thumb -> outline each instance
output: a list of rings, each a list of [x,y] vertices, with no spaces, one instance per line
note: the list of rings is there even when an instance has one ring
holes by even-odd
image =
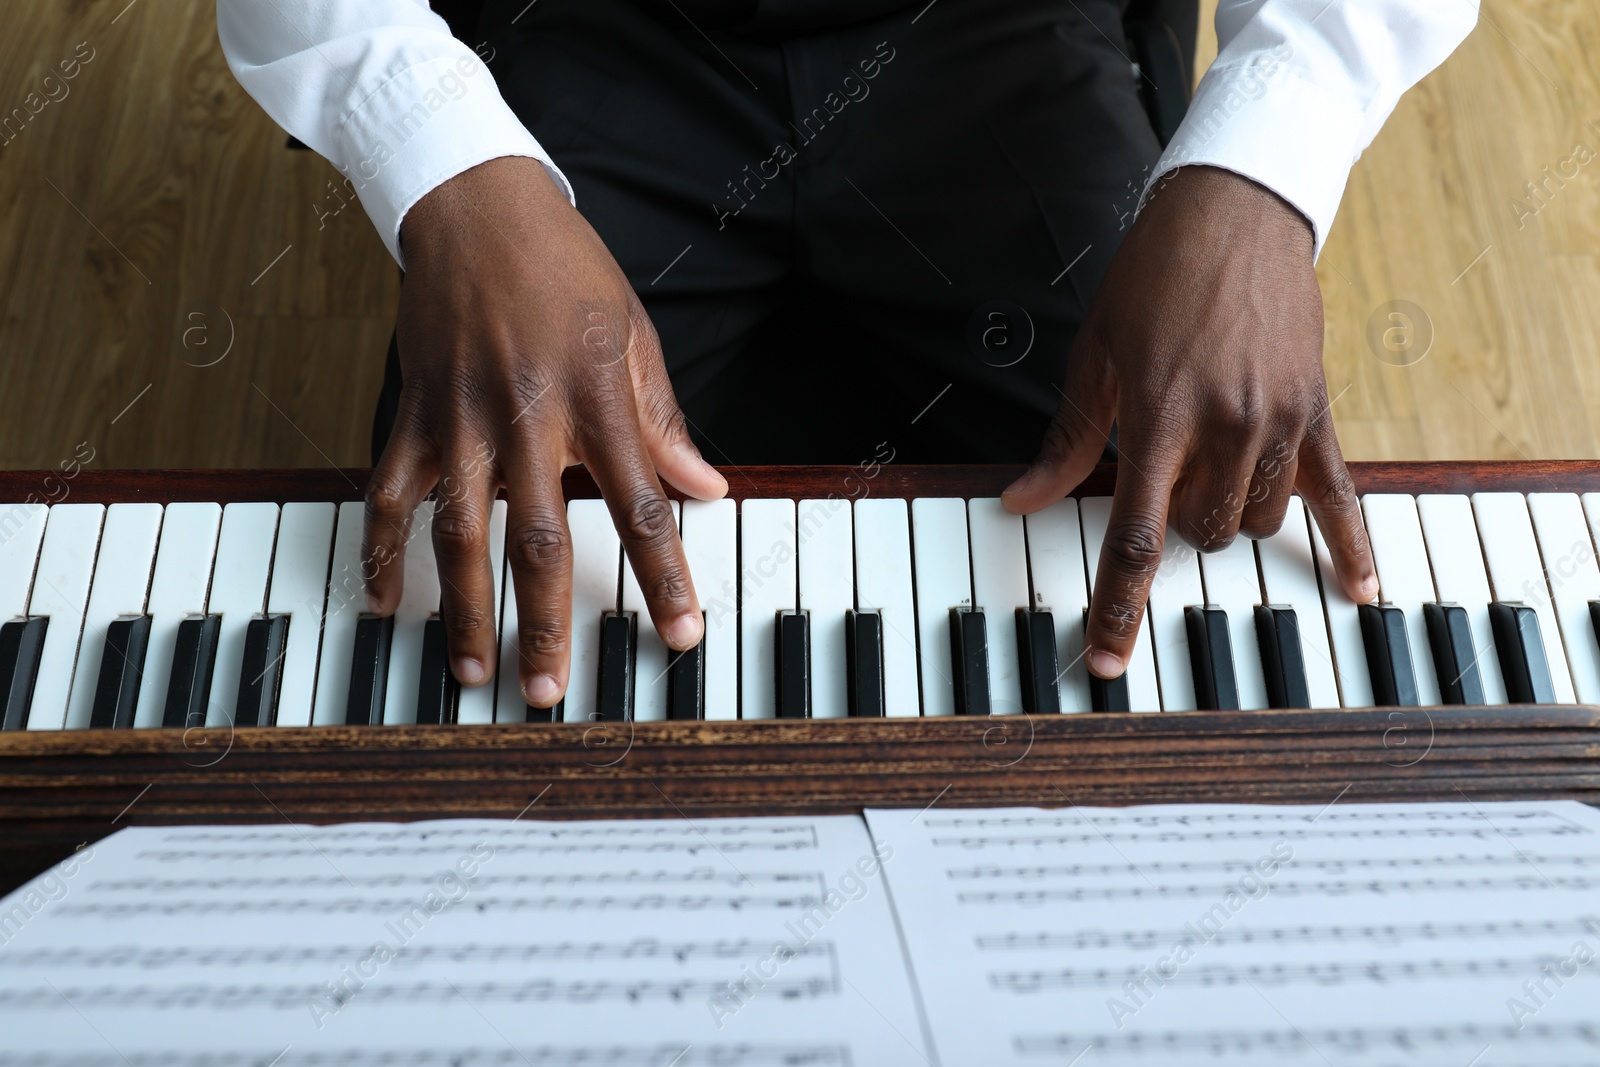
[[[719,499],[727,494],[727,481],[704,459],[688,433],[687,424],[666,371],[658,337],[641,304],[635,298],[631,301],[628,361],[643,442],[661,477],[689,497],[705,500]]]
[[[1002,493],[1003,506],[1012,513],[1026,514],[1039,511],[1062,498],[1086,478],[1102,457],[1116,413],[1117,389],[1104,348],[1098,342],[1087,340],[1093,329],[1085,323],[1070,354],[1061,399],[1038,454],[1027,472]]]

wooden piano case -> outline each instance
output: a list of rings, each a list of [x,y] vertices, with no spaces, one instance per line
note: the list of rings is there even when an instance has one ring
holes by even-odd
[[[472,816],[502,818],[693,817],[857,811],[865,806],[1096,805],[1202,801],[1331,804],[1337,801],[1571,798],[1600,803],[1600,709],[1585,705],[1083,715],[1015,718],[395,727],[33,732],[0,733],[0,891],[9,889],[80,846],[130,824],[400,820]],[[0,500],[45,499],[99,501],[358,500],[367,471],[83,472],[63,483],[59,473],[0,472]],[[885,467],[726,469],[734,496],[979,496],[998,493],[1017,469]],[[1600,491],[1600,463],[1358,464],[1351,469],[1361,492]],[[1114,472],[1103,468],[1079,492],[1109,493]],[[593,485],[578,471],[568,478],[568,495],[594,495]],[[42,483],[51,476],[59,485],[47,499]]]

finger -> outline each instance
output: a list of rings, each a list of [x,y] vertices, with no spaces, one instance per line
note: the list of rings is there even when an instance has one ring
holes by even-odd
[[[432,536],[440,584],[440,614],[446,630],[452,673],[461,684],[472,686],[489,681],[496,657],[496,626],[491,614],[496,600],[489,549],[489,525],[495,486],[487,467],[472,460],[470,451],[446,454],[435,503]]]
[[[688,496],[703,500],[719,499],[726,495],[728,487],[725,478],[705,460],[690,438],[685,419],[666,371],[658,337],[641,306],[634,300],[628,363],[633,382],[639,420],[645,447],[660,476]]]
[[[1250,538],[1259,539],[1270,537],[1282,527],[1294,486],[1297,467],[1296,451],[1289,438],[1280,440],[1265,451],[1255,462],[1240,524],[1240,531]]]
[[[1035,512],[1063,498],[1095,468],[1109,442],[1109,432],[1116,413],[1117,391],[1101,346],[1088,339],[1094,330],[1086,324],[1070,356],[1060,403],[1048,429],[1040,451],[1027,472],[1002,493],[1002,502],[1009,512],[1024,514]]]
[[[1301,445],[1296,484],[1324,537],[1339,581],[1348,596],[1358,603],[1370,602],[1378,593],[1378,579],[1356,492],[1341,452],[1332,420],[1324,405],[1323,414],[1308,429]]]
[[[518,612],[519,678],[525,701],[536,708],[553,707],[563,696],[569,679],[570,623],[572,588],[572,544],[564,508],[559,465],[542,460],[508,465],[506,479],[508,487],[507,556]],[[501,670],[512,669],[510,664],[501,664]]]
[[[1124,441],[1129,447],[1123,454],[1130,462],[1120,464],[1110,517],[1098,564],[1086,635],[1086,665],[1096,676],[1109,679],[1122,675],[1135,645],[1152,582],[1160,567],[1167,520],[1167,507],[1177,475],[1179,447],[1166,441],[1157,449],[1140,449],[1125,431]]]
[[[638,580],[658,632],[669,647],[680,651],[694,647],[703,635],[703,621],[671,507],[648,460],[637,434],[617,430],[635,425],[633,413],[613,403],[613,415],[594,422],[611,428],[605,439],[584,441],[583,458],[609,507],[628,560]]]
[[[1176,507],[1171,517],[1171,526],[1188,544],[1204,552],[1216,551],[1226,547],[1237,537],[1251,487],[1256,454],[1254,443],[1248,439],[1238,444],[1217,432],[1199,435],[1196,447],[1201,450],[1190,455],[1181,480],[1174,494]]]
[[[363,576],[366,580],[368,611],[380,615],[390,614],[398,607],[403,590],[403,565],[413,517],[418,505],[437,479],[437,463],[432,446],[415,427],[414,421],[403,417],[398,422],[366,489],[361,557]]]

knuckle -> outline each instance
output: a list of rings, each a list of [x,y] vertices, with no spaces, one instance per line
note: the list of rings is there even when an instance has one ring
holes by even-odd
[[[535,521],[518,527],[508,539],[508,552],[513,565],[533,569],[547,569],[561,567],[570,564],[572,553],[568,533],[560,526],[549,522]]]
[[[1127,641],[1136,639],[1143,612],[1142,606],[1137,602],[1119,599],[1109,603],[1102,608],[1099,615],[1099,620],[1102,631],[1116,641]]]
[[[638,493],[622,508],[617,516],[619,531],[624,541],[649,549],[658,548],[668,543],[676,531],[670,504],[661,494],[647,491]]]
[[[1129,522],[1125,522],[1107,532],[1103,547],[1117,569],[1124,574],[1135,577],[1151,574],[1159,567],[1164,541],[1164,530],[1154,522],[1142,518]]]
[[[675,567],[651,582],[646,592],[648,600],[658,603],[665,602],[685,602],[690,598],[691,583],[686,573]]]
[[[567,650],[568,638],[565,629],[558,624],[550,621],[531,621],[518,624],[519,645],[523,654],[533,659],[547,659],[559,656]]]
[[[488,616],[475,604],[469,601],[465,601],[442,608],[440,615],[448,634],[455,636],[475,636],[489,623]]]
[[[487,542],[487,529],[480,516],[461,504],[435,512],[433,525],[433,539],[436,552],[450,558],[468,557],[484,548]]]
[[[364,494],[365,514],[368,522],[382,527],[402,525],[407,517],[406,510],[408,502],[405,483],[398,477],[387,474],[375,473]]]

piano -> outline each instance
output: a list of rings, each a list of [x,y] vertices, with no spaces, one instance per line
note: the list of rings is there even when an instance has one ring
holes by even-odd
[[[727,469],[730,499],[674,505],[708,630],[699,649],[673,655],[657,637],[604,505],[581,469],[564,480],[575,547],[571,687],[556,710],[526,706],[513,668],[478,689],[457,687],[447,670],[426,502],[414,520],[403,602],[392,619],[364,615],[359,552],[365,471],[0,472],[0,889],[12,887],[83,844],[131,823],[393,820],[464,816],[616,817],[825,812],[880,806],[1573,797],[1589,801],[1600,786],[1600,463],[1432,463],[1353,465],[1381,579],[1379,603],[1354,605],[1332,583],[1326,550],[1297,498],[1280,533],[1201,556],[1172,536],[1126,676],[1104,684],[1083,670],[1083,628],[1116,471],[1102,467],[1070,498],[1024,520],[998,505],[1017,468],[898,466]],[[505,502],[496,503],[492,533],[502,664],[515,664],[516,606],[505,578]]]

